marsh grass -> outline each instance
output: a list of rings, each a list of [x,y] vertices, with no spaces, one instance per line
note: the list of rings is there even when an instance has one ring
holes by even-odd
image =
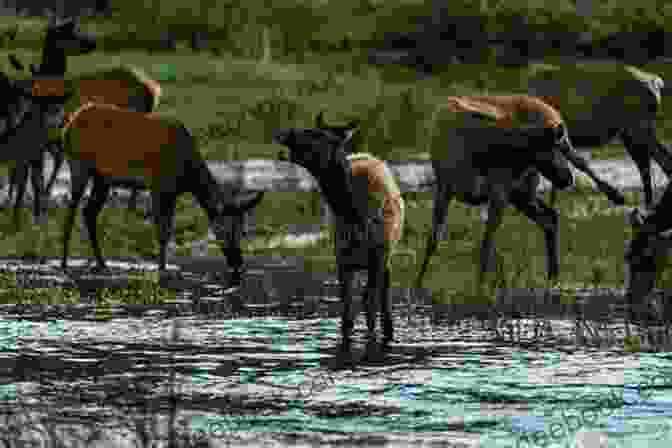
[[[171,300],[175,300],[176,296],[175,291],[160,286],[158,275],[152,272],[148,272],[140,275],[129,276],[129,283],[127,288],[103,288],[97,291],[96,298],[97,305],[105,306],[109,306],[120,303],[150,305],[159,305]]]
[[[27,304],[55,305],[62,304],[76,304],[80,303],[80,296],[79,291],[70,288],[56,287],[30,288],[25,284],[25,280],[19,278],[15,272],[0,272],[0,303],[6,304],[10,303]]]

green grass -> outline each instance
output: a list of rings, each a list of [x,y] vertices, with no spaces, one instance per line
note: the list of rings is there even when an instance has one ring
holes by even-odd
[[[353,73],[357,55],[350,57],[349,64],[335,64],[333,57],[315,55],[310,64],[259,63],[254,60],[222,56],[215,58],[186,52],[168,55],[150,55],[137,51],[118,55],[100,53],[72,58],[69,66],[73,74],[94,70],[120,63],[136,64],[161,82],[163,93],[158,111],[181,119],[198,138],[201,150],[206,158],[221,160],[261,158],[274,158],[281,147],[271,143],[271,133],[281,126],[311,126],[315,116],[320,110],[325,110],[327,122],[343,122],[354,117],[362,120],[359,149],[373,153],[388,160],[407,160],[425,152],[425,141],[432,109],[447,95],[478,93],[504,93],[523,90],[519,87],[527,74],[523,70],[495,68],[483,65],[464,66],[436,78],[418,81],[409,69],[390,67],[382,68],[362,65]],[[623,157],[624,153],[620,146],[608,146],[593,150],[593,158]],[[672,126],[669,120],[662,115],[658,127],[662,139],[670,139]],[[37,60],[37,55],[27,50],[16,50],[23,61]],[[5,52],[0,52],[0,67],[8,73],[14,72],[8,66]],[[669,98],[664,98],[663,111],[672,106]]]

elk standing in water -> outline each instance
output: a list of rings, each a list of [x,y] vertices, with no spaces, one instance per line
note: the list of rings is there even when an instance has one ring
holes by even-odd
[[[347,154],[345,148],[357,129],[355,123],[351,123],[347,129],[325,126],[321,113],[317,116],[315,129],[286,129],[275,132],[274,141],[288,148],[290,161],[307,169],[319,183],[320,188],[335,216],[336,260],[343,304],[342,323],[342,349],[349,349],[354,322],[351,310],[352,300],[352,284],[355,271],[368,270],[368,281],[363,301],[366,307],[367,325],[370,338],[374,334],[377,309],[380,303],[385,345],[393,341],[393,325],[389,297],[390,275],[389,260],[402,235],[404,223],[404,203],[397,183],[385,162],[365,153]]]

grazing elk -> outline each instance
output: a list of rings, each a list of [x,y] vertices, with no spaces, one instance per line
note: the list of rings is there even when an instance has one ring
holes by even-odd
[[[573,151],[560,113],[541,101],[531,97],[524,98],[528,107],[541,115],[543,125],[510,128],[496,124],[510,117],[510,113],[498,104],[507,100],[511,103],[521,100],[516,95],[487,102],[467,97],[449,97],[446,103],[435,110],[429,143],[436,182],[434,201],[432,231],[428,238],[425,256],[416,280],[416,287],[420,287],[428,267],[429,261],[446,232],[446,217],[449,204],[454,197],[469,205],[489,204],[488,218],[480,252],[480,268],[476,286],[482,286],[484,273],[492,268],[493,235],[501,224],[503,209],[511,204],[542,228],[546,240],[548,273],[549,279],[555,279],[559,273],[558,244],[558,214],[536,195],[540,173],[561,189],[574,185],[574,178],[565,155]]]
[[[643,185],[646,207],[650,208],[654,204],[650,163],[653,157],[669,178],[672,174],[672,154],[657,138],[655,124],[656,115],[661,106],[661,93],[665,83],[660,76],[629,66],[618,63],[591,63],[586,65],[567,66],[560,68],[549,66],[541,67],[528,81],[528,94],[537,96],[560,111],[564,117],[574,148],[584,148],[602,146],[618,136],[622,141],[626,150],[638,168]],[[555,200],[555,189],[551,189],[551,206]]]
[[[343,301],[342,326],[342,348],[348,349],[354,324],[351,310],[352,286],[355,271],[368,270],[368,281],[363,301],[366,307],[367,325],[370,337],[374,335],[378,303],[382,308],[381,318],[385,345],[393,341],[393,325],[389,297],[390,275],[389,260],[402,235],[404,223],[404,203],[397,183],[385,162],[365,153],[347,154],[345,147],[358,129],[355,122],[349,124],[347,128],[325,126],[322,113],[317,116],[315,129],[285,129],[274,132],[274,141],[286,147],[289,153],[289,161],[307,169],[317,181],[324,196],[335,215],[335,236],[340,294]]]
[[[51,17],[45,34],[42,52],[41,63],[39,67],[32,65],[31,70],[34,75],[63,77],[66,71],[66,57],[71,56],[82,55],[92,52],[96,47],[96,40],[94,35],[79,30],[78,18],[71,18],[61,21],[55,17]],[[54,169],[45,191],[44,184],[44,151],[35,152],[35,157],[16,164],[10,171],[10,181],[9,198],[16,188],[17,193],[14,206],[14,223],[18,226],[18,211],[22,204],[27,184],[29,167],[34,196],[33,215],[35,220],[39,221],[42,215],[41,202],[42,196],[45,192],[49,194],[63,161],[63,155],[61,149],[56,145],[51,144],[45,147],[54,160]],[[10,61],[15,69],[23,71],[23,66],[15,56],[11,54]]]
[[[151,190],[154,220],[157,226],[160,247],[159,269],[164,272],[166,265],[166,245],[169,239],[178,195],[187,192],[192,193],[206,213],[230,265],[234,270],[232,283],[239,284],[241,280],[243,260],[240,246],[244,213],[257,205],[263,197],[263,192],[240,193],[233,185],[219,185],[198,150],[196,140],[181,122],[175,119],[128,110],[112,105],[89,102],[79,107],[76,111],[67,113],[63,126],[56,135],[51,131],[49,139],[60,138],[67,159],[77,161],[78,172],[73,177],[73,194],[64,227],[62,268],[67,269],[68,248],[76,210],[89,180],[93,178],[93,191],[84,211],[85,222],[97,263],[95,270],[102,271],[107,269],[98,244],[96,228],[97,217],[107,199],[110,188],[116,185],[144,187]],[[19,131],[5,144],[20,145],[31,136]],[[30,98],[50,98],[50,95],[34,95]],[[66,106],[73,103],[73,99],[65,102]]]

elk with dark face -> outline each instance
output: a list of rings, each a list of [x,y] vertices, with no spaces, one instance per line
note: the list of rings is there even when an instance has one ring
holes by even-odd
[[[336,257],[341,297],[343,301],[342,326],[342,348],[347,349],[350,345],[353,322],[351,307],[354,271],[368,270],[368,281],[363,301],[366,307],[367,325],[370,337],[374,335],[377,307],[381,307],[381,316],[385,345],[393,341],[393,326],[389,298],[390,273],[389,260],[402,235],[404,222],[404,203],[397,183],[385,162],[365,153],[348,154],[345,148],[358,128],[354,121],[346,127],[332,127],[325,125],[320,112],[314,129],[285,129],[274,132],[274,141],[286,147],[289,153],[288,160],[307,169],[317,181],[324,196],[335,216]]]

